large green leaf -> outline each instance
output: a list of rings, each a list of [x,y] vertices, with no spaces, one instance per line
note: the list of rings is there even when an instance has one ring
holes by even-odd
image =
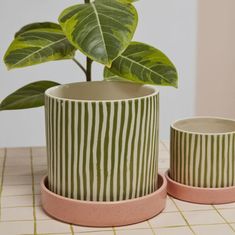
[[[81,4],[69,7],[62,12],[59,18],[59,21],[67,37],[73,45],[91,59],[110,67],[113,60],[123,52],[129,44],[135,31],[138,19],[137,13],[133,5],[124,3],[114,0],[101,0],[86,4]]]
[[[103,75],[105,80],[108,81],[124,81],[128,82],[130,81],[126,79],[121,77],[116,74],[115,74],[112,72],[106,67],[104,67],[104,70]]]
[[[44,62],[65,59],[73,58],[76,49],[70,43],[67,39],[62,30],[60,25],[54,23],[48,22],[43,22],[41,23],[36,23],[30,24],[25,26],[16,33],[13,41],[9,47],[4,57],[4,61],[8,68],[9,69],[17,68],[39,64]]]
[[[176,68],[166,55],[159,50],[153,47],[143,43],[137,42],[132,42],[124,52],[124,53],[114,60],[112,64],[111,68],[105,68],[114,74],[133,82],[140,83],[157,85],[177,87],[178,79]],[[103,76],[108,76],[106,71]]]
[[[52,81],[39,81],[27,85],[17,90],[13,93],[6,97],[0,104],[0,110],[6,110],[25,109],[29,108],[38,107],[44,105],[44,92],[49,88],[60,84],[57,83]]]

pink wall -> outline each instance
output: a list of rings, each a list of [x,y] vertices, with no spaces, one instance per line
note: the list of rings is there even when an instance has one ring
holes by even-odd
[[[196,115],[209,115],[222,116],[231,118],[235,118],[235,13],[235,0],[199,0],[198,13],[198,44],[197,79]]]

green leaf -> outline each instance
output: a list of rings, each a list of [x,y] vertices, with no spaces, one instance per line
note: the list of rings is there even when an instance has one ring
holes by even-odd
[[[132,42],[125,51],[125,52],[113,61],[111,68],[107,69],[111,72],[130,81],[138,83],[157,85],[177,87],[178,79],[176,68],[173,64],[165,54],[159,50],[153,47],[143,43],[137,42]]]
[[[68,59],[73,58],[76,50],[70,43],[67,39],[62,30],[60,25],[54,23],[48,22],[44,22],[40,23],[36,23],[30,24],[25,26],[16,33],[13,41],[6,52],[4,57],[4,61],[8,68],[8,69],[19,68],[56,60]]]
[[[48,88],[59,85],[60,84],[52,81],[39,81],[37,82],[31,83],[17,90],[13,93],[6,97],[0,104],[0,110],[7,110],[24,109],[38,107],[44,105],[44,93]]]
[[[139,0],[116,0],[117,1],[121,3],[127,3],[125,4],[132,3],[137,1]],[[105,1],[105,2],[109,1],[113,2],[111,1],[115,1],[113,0],[94,0],[97,2]]]
[[[104,67],[104,69],[103,76],[106,81],[125,81],[129,82],[130,81],[117,75],[111,72],[110,69],[109,69],[106,67]]]
[[[136,10],[133,5],[121,3],[115,0],[112,1],[108,0],[102,0],[87,4],[81,4],[69,7],[62,12],[59,18],[59,21],[67,37],[71,43],[83,53],[91,59],[110,67],[113,60],[123,52],[129,44],[132,38],[136,28],[138,17]]]

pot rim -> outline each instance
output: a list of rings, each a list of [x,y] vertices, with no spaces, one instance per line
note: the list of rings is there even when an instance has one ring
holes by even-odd
[[[76,82],[58,85],[47,89],[45,92],[45,95],[51,98],[58,100],[75,102],[94,103],[104,102],[107,103],[115,102],[130,101],[145,99],[145,98],[152,97],[158,94],[159,94],[159,90],[154,86],[152,85],[136,83],[119,81],[105,81],[101,80],[103,81],[80,82]],[[80,99],[64,98],[60,97],[50,94],[50,92],[61,87],[70,86],[75,84],[88,83],[107,83],[119,83],[133,85],[140,85],[140,86],[152,89],[152,93],[150,94],[137,97],[130,98],[112,99],[94,99],[88,100],[84,99]]]
[[[206,133],[195,131],[190,131],[184,130],[175,126],[178,122],[184,121],[188,121],[202,119],[210,119],[224,121],[234,122],[235,125],[235,119],[231,119],[222,117],[214,116],[195,116],[193,117],[186,117],[182,119],[178,119],[171,124],[170,127],[175,130],[180,132],[185,133],[197,135],[209,136],[216,135],[214,136],[222,135],[235,134],[235,130],[231,131],[223,132],[206,132]]]

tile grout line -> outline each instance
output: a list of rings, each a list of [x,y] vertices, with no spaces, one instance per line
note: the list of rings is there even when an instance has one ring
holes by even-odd
[[[219,211],[213,204],[212,206],[214,209],[225,222],[231,229],[235,234],[235,229],[233,227],[227,220]]]
[[[71,235],[74,235],[74,231],[73,226],[71,223],[70,226]]]
[[[149,227],[151,230],[153,235],[156,235],[156,233],[149,220],[147,220],[147,222],[149,226]]]
[[[112,227],[113,235],[116,235],[117,234],[116,231],[115,227]]]
[[[33,199],[32,197],[33,203],[33,213],[34,229],[34,235],[37,235],[37,226],[36,215],[35,200],[35,195],[34,180],[34,172],[33,161],[33,157],[32,148],[30,148],[30,158],[31,168],[32,184],[32,190],[33,196],[32,194]]]
[[[5,166],[6,164],[7,150],[8,149],[4,148],[4,156],[2,168],[1,177],[0,193],[0,222],[1,220],[2,214],[1,210],[2,212],[2,205],[1,201],[3,188],[4,178]]]
[[[191,231],[194,235],[196,235],[196,234],[192,228],[192,227],[186,218],[183,213],[174,200],[170,197],[169,196],[170,199],[178,210],[184,220]]]

